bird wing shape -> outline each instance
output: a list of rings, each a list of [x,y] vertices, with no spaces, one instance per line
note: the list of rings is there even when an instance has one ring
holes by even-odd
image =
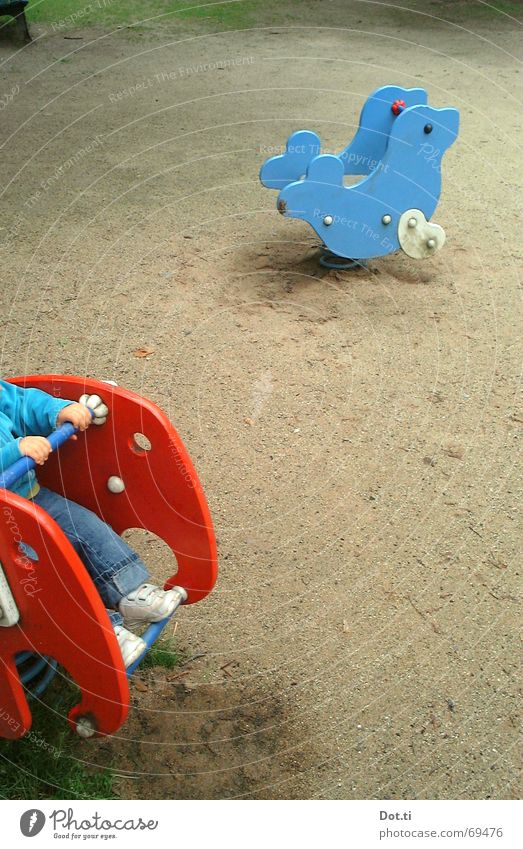
[[[287,141],[285,153],[271,157],[264,162],[260,170],[260,181],[265,187],[280,190],[290,183],[301,179],[306,172],[308,164],[312,158],[321,152],[321,142],[319,136],[315,133],[304,129],[291,134]]]

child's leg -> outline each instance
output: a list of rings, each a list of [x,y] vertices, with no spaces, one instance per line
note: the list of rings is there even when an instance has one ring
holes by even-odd
[[[149,575],[145,565],[134,551],[128,546],[114,530],[91,511],[45,488],[41,488],[33,500],[55,520],[71,543],[86,567],[105,605],[109,608],[116,608],[122,598],[142,585],[147,579]],[[121,616],[118,621],[112,624],[121,624]]]
[[[175,587],[168,591],[147,582],[149,575],[145,565],[134,551],[105,523],[93,512],[45,488],[41,488],[33,500],[55,520],[71,543],[86,567],[106,607],[115,630],[127,665],[145,649],[145,643],[122,626],[136,627],[159,621],[171,615],[179,604],[187,598],[185,591]]]

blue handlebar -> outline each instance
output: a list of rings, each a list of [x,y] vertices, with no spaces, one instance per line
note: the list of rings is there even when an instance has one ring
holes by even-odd
[[[29,457],[22,457],[16,461],[6,469],[4,473],[0,474],[0,488],[9,489],[19,479],[29,471],[36,468],[36,462]],[[79,430],[70,423],[66,422],[46,437],[51,445],[53,451],[57,449]],[[89,408],[92,416],[94,417],[94,412]]]

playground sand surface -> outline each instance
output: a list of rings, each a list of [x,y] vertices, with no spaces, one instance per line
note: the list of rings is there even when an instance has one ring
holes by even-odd
[[[518,145],[522,136],[517,22],[501,14],[449,23],[411,12],[341,1],[282,6],[278,17],[260,13],[260,28],[217,34],[195,24],[159,23],[143,30],[87,30],[32,26],[40,40],[19,51],[3,36],[0,92],[15,92],[1,114],[4,203],[2,217],[2,373],[67,372],[109,378],[155,400],[169,414],[191,453],[208,498],[219,542],[220,572],[217,588],[205,602],[179,612],[174,638],[188,663],[172,670],[156,667],[136,675],[129,720],[116,738],[77,745],[76,752],[96,769],[112,762],[120,775],[118,790],[126,798],[509,798],[517,796],[517,611],[521,484],[516,458],[523,422],[519,381],[521,226],[515,199],[522,192]],[[328,272],[318,267],[318,242],[309,226],[277,215],[274,195],[258,184],[258,166],[296,128],[319,130],[327,150],[341,150],[354,133],[362,103],[371,90],[387,82],[427,86],[432,104],[461,109],[460,136],[443,161],[443,194],[434,219],[446,228],[448,243],[433,259],[421,263],[397,253],[354,272]],[[159,581],[172,573],[172,558],[150,534],[130,533]]]

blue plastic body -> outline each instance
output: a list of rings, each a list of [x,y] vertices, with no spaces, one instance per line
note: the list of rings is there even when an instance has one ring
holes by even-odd
[[[306,129],[293,133],[288,140],[285,153],[268,159],[261,168],[260,179],[265,187],[279,189],[278,210],[286,217],[301,218],[312,226],[328,250],[343,258],[363,260],[395,252],[400,248],[397,231],[399,217],[410,208],[420,209],[428,221],[432,217],[441,193],[441,159],[458,135],[460,113],[454,108],[437,109],[427,105],[426,90],[386,86],[375,91],[363,106],[358,130],[352,142],[338,155],[322,154],[320,138]],[[346,175],[364,175],[361,182],[345,186]],[[403,100],[405,104],[395,115],[392,106],[395,100]],[[382,221],[383,216],[391,216],[387,224]]]

